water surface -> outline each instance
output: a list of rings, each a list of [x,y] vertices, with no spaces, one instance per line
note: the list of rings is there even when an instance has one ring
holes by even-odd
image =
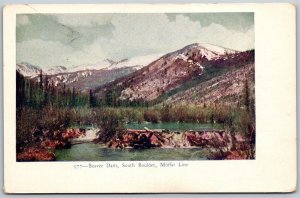
[[[208,151],[206,149],[198,148],[164,148],[138,149],[129,148],[123,149],[119,149],[107,148],[99,144],[95,144],[91,142],[84,142],[86,143],[72,145],[70,149],[57,149],[55,152],[57,162],[58,161],[130,161],[159,160],[201,160],[206,159],[208,155]],[[126,125],[126,128],[135,129],[144,129],[144,127],[151,129],[163,129],[171,131],[179,131],[181,132],[189,130],[218,129],[222,129],[222,124],[198,123],[180,123],[174,122],[154,123],[150,123],[144,122],[142,123],[130,123]],[[88,130],[95,130],[90,126],[83,126]]]
[[[89,143],[85,143],[74,145],[68,149],[57,149],[55,152],[57,162],[58,161],[130,161],[165,160],[204,160],[207,158],[208,152],[206,149],[196,148],[163,148],[141,149],[141,150],[129,148],[125,149],[119,149],[105,148],[99,144]]]
[[[146,122],[142,122],[144,123],[130,123],[126,125],[127,128],[134,129],[144,129],[144,127],[146,127],[150,129],[163,129],[173,131],[181,131],[192,130],[209,129],[213,128],[214,129],[222,129],[222,124],[217,123],[213,124],[209,123],[186,123],[172,122],[154,123]]]

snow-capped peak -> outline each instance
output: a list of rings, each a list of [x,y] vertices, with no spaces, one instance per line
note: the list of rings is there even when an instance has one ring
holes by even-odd
[[[198,43],[198,47],[200,47],[201,49],[201,47],[216,53],[220,55],[224,55],[226,53],[236,53],[237,51],[222,47],[206,43]]]
[[[134,67],[137,69],[139,69],[147,65],[161,57],[164,54],[150,54],[152,55],[139,56],[127,59],[123,59],[118,61],[115,61],[108,59],[105,60],[109,62],[110,63],[112,64],[106,69],[114,69],[126,67]]]
[[[226,54],[233,54],[239,51],[237,51],[229,49],[214,45],[205,43],[196,43],[189,45],[178,51],[171,53],[174,57],[175,54],[176,58],[181,59],[185,61],[187,61],[189,57],[188,55],[190,51],[194,51],[194,49],[208,60],[211,60],[219,58],[222,56],[224,56]]]
[[[21,74],[26,77],[32,77],[32,78],[37,76],[41,73],[42,69],[41,69],[37,66],[32,65],[28,63],[20,63],[16,65],[16,70]]]
[[[139,69],[150,64],[152,62],[158,59],[165,54],[151,54],[149,55],[139,56],[135,57],[127,58],[119,60],[113,60],[108,58],[91,65],[84,65],[76,66],[69,68],[62,66],[56,66],[47,68],[43,68],[43,70],[37,66],[32,65],[27,63],[21,63],[17,64],[17,70],[23,75],[29,77],[35,77],[40,74],[41,70],[44,74],[53,75],[63,73],[67,73],[83,71],[104,69],[109,70],[130,67],[137,69]],[[238,52],[238,51],[233,50],[210,44],[206,43],[195,43],[185,47],[180,50],[168,54],[166,55],[171,55],[170,57],[181,59],[187,62],[192,53],[196,52],[202,56],[206,57],[207,60],[211,60],[219,58],[227,54],[232,54]]]
[[[98,70],[108,67],[110,64],[108,62],[104,61],[100,61],[94,64],[82,65],[75,66],[70,68],[68,68],[68,72],[76,72],[80,71],[93,70]]]
[[[45,69],[45,73],[50,74],[55,74],[71,72],[75,72],[91,70],[96,70],[105,69],[109,70],[122,68],[127,67],[132,67],[136,69],[139,69],[149,64],[153,61],[154,61],[163,55],[164,54],[153,54],[149,55],[141,56],[125,59],[117,60],[113,60],[108,58],[104,60],[98,62],[94,64],[88,65],[81,65],[68,68],[62,66],[58,66]]]
[[[67,68],[63,66],[56,66],[48,68],[47,68],[43,71],[49,75],[54,75],[60,73],[66,72],[67,70]]]

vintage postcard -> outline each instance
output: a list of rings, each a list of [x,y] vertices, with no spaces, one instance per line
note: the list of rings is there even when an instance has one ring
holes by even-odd
[[[112,4],[100,5],[9,5],[4,8],[4,77],[5,183],[4,190],[8,193],[78,193],[203,192],[290,192],[296,189],[296,101],[295,8],[289,4],[185,4]]]

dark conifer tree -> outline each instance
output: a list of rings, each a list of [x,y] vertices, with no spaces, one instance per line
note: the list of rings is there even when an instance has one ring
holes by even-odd
[[[92,107],[96,107],[97,105],[96,99],[93,94],[93,92],[90,88],[89,93],[89,106]]]

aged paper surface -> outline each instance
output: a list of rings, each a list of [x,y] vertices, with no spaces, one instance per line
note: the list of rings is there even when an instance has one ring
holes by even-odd
[[[8,193],[108,193],[199,192],[290,192],[296,190],[296,74],[295,8],[289,4],[201,4],[133,5],[127,5],[117,4],[115,5],[9,5],[4,8],[4,96],[4,161],[4,190]],[[124,167],[123,163],[130,165],[131,161],[78,161],[74,160],[49,162],[17,162],[16,155],[16,80],[15,76],[17,63],[16,36],[17,14],[24,14],[111,13],[217,13],[220,12],[254,12],[255,54],[255,121],[256,131],[255,158],[250,160],[219,160],[143,161],[133,161],[134,167]],[[161,163],[168,164],[163,167]],[[145,166],[139,166],[139,162]],[[26,20],[21,22],[27,24]]]

